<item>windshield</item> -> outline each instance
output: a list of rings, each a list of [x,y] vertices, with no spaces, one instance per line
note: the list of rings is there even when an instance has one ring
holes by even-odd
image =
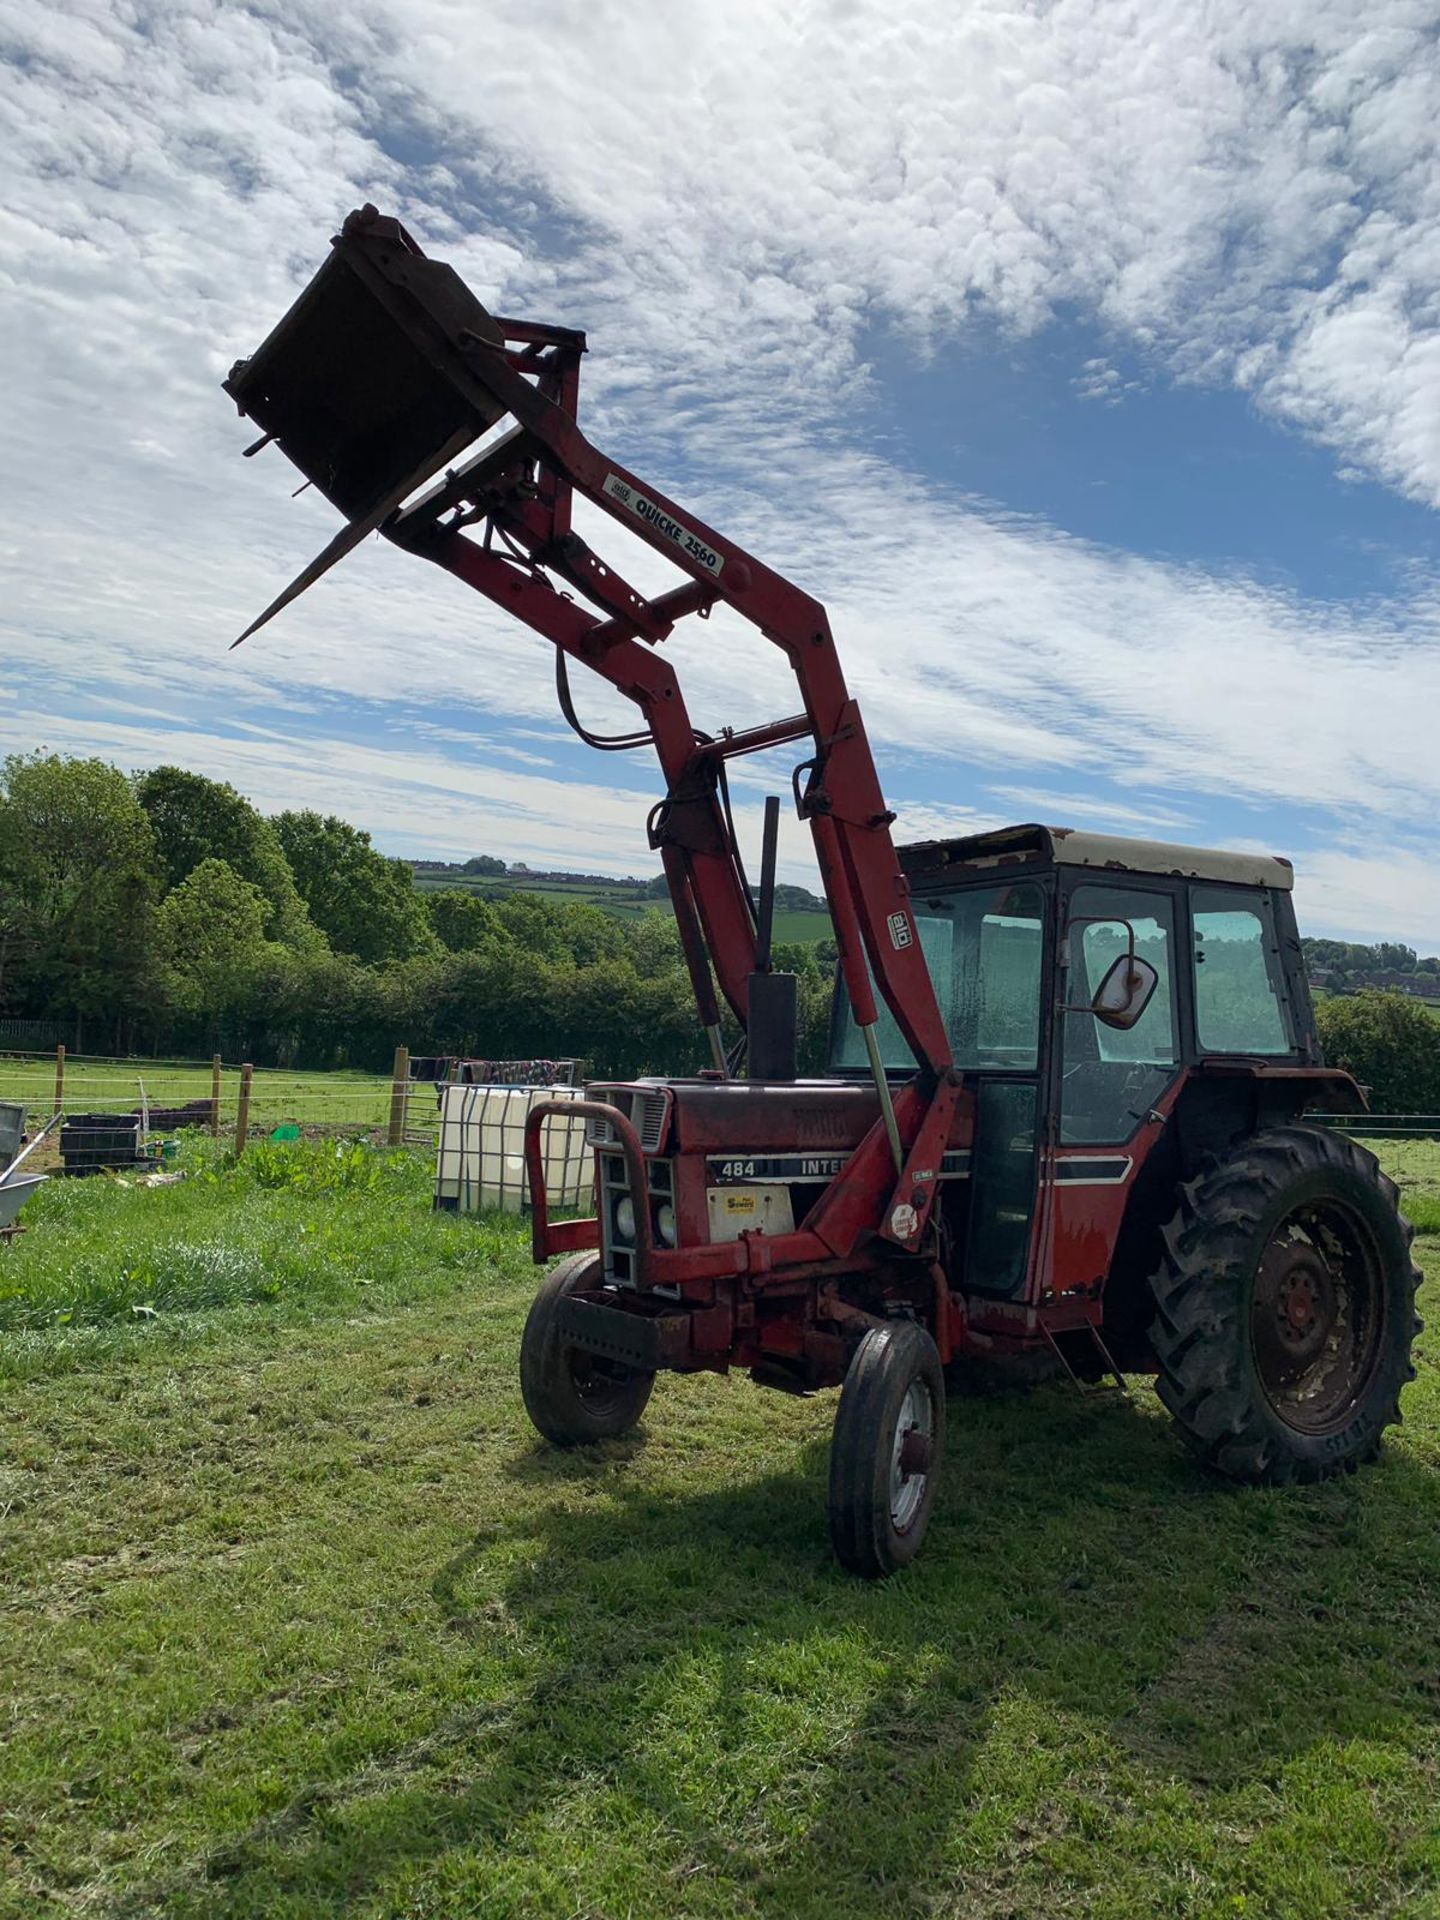
[[[957,1067],[1035,1071],[1038,1056],[1044,903],[1042,888],[1031,881],[972,888],[912,902],[920,945],[928,965]],[[869,1067],[863,1037],[855,1022],[842,980],[838,987],[831,1069],[840,1072],[862,1071]],[[885,1066],[900,1069],[913,1065],[913,1057],[888,1009],[881,1002],[876,1032]]]

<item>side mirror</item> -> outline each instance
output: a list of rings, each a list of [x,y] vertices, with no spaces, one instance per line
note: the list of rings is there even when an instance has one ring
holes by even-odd
[[[1158,972],[1150,962],[1133,953],[1119,956],[1106,972],[1095,991],[1089,1009],[1096,1019],[1113,1030],[1128,1031],[1136,1025],[1149,1005],[1158,984]]]

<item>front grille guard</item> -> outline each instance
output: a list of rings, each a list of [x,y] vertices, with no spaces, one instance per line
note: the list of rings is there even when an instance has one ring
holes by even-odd
[[[539,1264],[558,1253],[596,1246],[599,1221],[567,1221],[550,1226],[545,1179],[542,1128],[550,1117],[604,1122],[613,1133],[613,1143],[625,1157],[628,1182],[635,1202],[634,1285],[641,1291],[652,1286],[653,1237],[648,1173],[639,1135],[628,1117],[607,1102],[589,1100],[571,1101],[548,1100],[534,1104],[526,1118],[525,1152],[532,1219],[532,1257]]]

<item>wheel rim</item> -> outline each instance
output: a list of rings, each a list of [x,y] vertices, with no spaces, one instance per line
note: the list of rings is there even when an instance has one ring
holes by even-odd
[[[897,1533],[903,1533],[912,1525],[924,1502],[933,1465],[935,1410],[930,1388],[923,1378],[911,1381],[897,1419],[890,1461],[889,1501],[891,1522]]]
[[[615,1361],[611,1361],[578,1348],[569,1348],[567,1358],[570,1381],[577,1396],[590,1413],[603,1417],[613,1411],[626,1389],[636,1378],[635,1370]]]
[[[1370,1227],[1354,1210],[1337,1200],[1327,1199],[1297,1208],[1278,1225],[1262,1257],[1252,1301],[1251,1338],[1261,1387],[1275,1413],[1294,1430],[1311,1436],[1331,1433],[1348,1424],[1374,1373],[1383,1344],[1384,1301],[1382,1256]]]

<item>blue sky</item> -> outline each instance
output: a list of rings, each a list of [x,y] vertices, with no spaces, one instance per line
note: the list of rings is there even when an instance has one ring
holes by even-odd
[[[645,757],[592,756],[557,721],[545,650],[450,582],[377,541],[233,656],[227,642],[335,528],[276,455],[242,463],[247,434],[217,384],[283,312],[349,207],[372,198],[458,267],[491,305],[588,329],[584,422],[593,437],[825,600],[903,832],[913,838],[1022,818],[1288,853],[1307,929],[1440,947],[1440,883],[1432,857],[1440,709],[1440,156],[1440,6],[1404,0],[1155,7],[797,0],[793,7],[547,0],[509,16],[422,0],[247,7],[208,0],[75,0],[49,11],[0,0],[1,348],[11,375],[1,433],[10,495],[0,533],[0,748],[99,752],[129,768],[174,759],[232,780],[265,807],[319,805],[365,825],[387,850],[649,872],[641,822],[656,785]],[[701,720],[745,722],[793,707],[779,656],[721,618],[673,643]],[[789,788],[785,762],[743,769],[742,821],[756,835],[761,794]],[[583,520],[642,584],[669,585],[663,562]],[[581,682],[581,709],[600,726],[631,716]],[[802,831],[782,841],[789,877],[811,877]]]

